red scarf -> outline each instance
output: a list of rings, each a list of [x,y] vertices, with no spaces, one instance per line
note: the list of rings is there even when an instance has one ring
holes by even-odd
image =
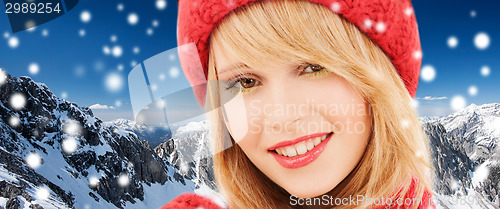
[[[416,185],[419,181],[414,178],[406,195],[401,199],[394,201],[392,206],[380,202],[378,203],[374,199],[374,209],[395,209],[402,208],[407,209],[412,208],[412,204],[419,204],[418,209],[436,209],[434,202],[432,202],[432,197],[431,193],[426,189],[422,198],[416,198],[415,189]],[[196,209],[200,208],[209,209],[224,209],[209,198],[192,193],[186,193],[179,196],[172,200],[168,203],[159,209]]]

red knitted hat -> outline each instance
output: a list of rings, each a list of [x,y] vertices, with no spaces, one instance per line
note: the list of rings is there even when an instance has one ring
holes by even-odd
[[[387,54],[391,60],[405,84],[410,96],[414,98],[418,84],[422,53],[416,20],[410,0],[309,0],[327,7],[332,11],[355,25],[363,32]],[[210,34],[213,29],[224,17],[237,8],[259,0],[180,0],[178,15],[178,46],[195,42],[202,67],[196,65],[193,59],[199,58],[183,50],[179,51],[181,65],[186,77],[194,88],[194,92],[202,107],[205,101],[206,87],[200,88],[200,84],[206,83],[207,78],[209,46],[207,42]]]

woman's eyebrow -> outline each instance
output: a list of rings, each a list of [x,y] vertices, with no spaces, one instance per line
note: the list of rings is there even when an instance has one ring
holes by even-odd
[[[235,63],[237,64],[232,64],[226,67],[222,68],[222,70],[218,72],[219,75],[231,71],[242,68],[250,68],[250,67],[243,63]]]

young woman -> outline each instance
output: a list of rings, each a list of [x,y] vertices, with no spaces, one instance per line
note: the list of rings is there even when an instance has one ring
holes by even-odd
[[[201,104],[217,110],[210,113],[211,132],[214,151],[214,169],[218,187],[230,208],[421,208],[434,207],[430,200],[431,186],[428,142],[410,102],[417,88],[421,54],[416,22],[410,2],[405,0],[297,0],[255,1],[179,0],[179,44],[195,42],[203,70],[195,68],[188,55],[180,56],[184,72],[192,84],[199,84],[208,79],[207,89],[201,88],[194,89]],[[210,200],[188,193],[175,199],[163,208],[216,207]]]

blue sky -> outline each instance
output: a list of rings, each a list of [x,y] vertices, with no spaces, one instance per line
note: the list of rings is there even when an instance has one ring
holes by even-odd
[[[57,95],[82,106],[88,106],[99,104],[115,108],[109,109],[94,110],[95,114],[105,121],[117,118],[133,119],[132,107],[126,80],[133,67],[133,62],[138,63],[167,50],[177,47],[176,40],[177,0],[165,0],[166,8],[156,7],[159,0],[141,1],[98,1],[82,0],[75,8],[65,15],[37,27],[32,31],[24,31],[12,34],[4,6],[0,6],[0,67],[14,76],[31,76],[35,81],[45,83]],[[417,93],[418,108],[420,116],[438,116],[453,112],[450,103],[457,96],[465,100],[465,105],[500,102],[499,88],[500,84],[500,30],[497,26],[500,20],[500,13],[497,12],[500,2],[492,0],[473,1],[453,0],[418,0],[413,2],[415,12],[418,21],[423,51],[423,66],[427,66],[426,70],[435,69],[435,78],[428,82],[421,79]],[[479,49],[474,42],[475,37],[482,33],[489,37],[490,42],[486,49]],[[458,40],[458,45],[453,49],[448,44],[448,39],[453,36]],[[38,73],[30,73],[29,66],[35,62],[38,67]],[[483,76],[480,72],[485,65],[491,70],[488,76]],[[468,92],[471,85],[477,89],[477,94],[473,96]],[[135,25],[128,22],[129,17],[133,19],[134,15],[139,18]],[[90,14],[90,21],[82,21],[82,15]],[[11,47],[13,37],[19,41],[17,47]],[[107,87],[106,80],[110,81],[112,87]],[[108,47],[109,54],[104,53]],[[80,35],[83,30],[85,35]]]

